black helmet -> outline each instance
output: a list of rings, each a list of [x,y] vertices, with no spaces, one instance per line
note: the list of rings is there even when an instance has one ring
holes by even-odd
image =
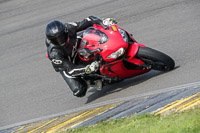
[[[55,20],[47,24],[46,29],[46,36],[53,44],[57,45],[64,46],[68,39],[68,34],[64,24],[62,22]]]

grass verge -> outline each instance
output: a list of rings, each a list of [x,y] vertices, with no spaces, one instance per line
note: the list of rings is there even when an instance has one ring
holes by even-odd
[[[195,108],[197,109],[193,109],[182,112],[174,112],[164,116],[162,115],[158,115],[146,114],[134,117],[128,117],[116,120],[112,120],[107,122],[103,121],[95,125],[87,127],[83,127],[63,132],[61,133],[134,133],[132,132],[141,133],[200,133],[200,108]]]

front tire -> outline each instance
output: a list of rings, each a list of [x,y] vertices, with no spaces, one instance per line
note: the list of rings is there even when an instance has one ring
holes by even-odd
[[[168,71],[173,69],[175,65],[175,63],[173,59],[167,55],[159,51],[146,47],[139,47],[138,51],[136,55],[136,57],[145,62],[146,65],[151,66],[152,69],[163,71]]]

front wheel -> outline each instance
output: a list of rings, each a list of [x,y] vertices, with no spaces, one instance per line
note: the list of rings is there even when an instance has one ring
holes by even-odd
[[[137,52],[136,57],[145,62],[145,64],[149,66],[153,69],[163,71],[168,71],[173,69],[175,65],[175,63],[173,59],[167,55],[159,51],[146,47],[140,47]]]

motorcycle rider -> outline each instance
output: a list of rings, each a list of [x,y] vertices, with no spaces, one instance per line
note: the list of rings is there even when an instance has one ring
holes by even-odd
[[[77,35],[77,32],[84,30],[94,24],[98,24],[103,21],[99,18],[94,16],[91,16],[87,18],[80,22],[71,22],[64,24],[61,22],[57,20],[51,21],[51,22],[47,24],[46,29],[46,40],[45,40],[47,48],[47,55],[51,62],[56,72],[60,72],[60,73],[72,91],[74,96],[81,97],[85,96],[88,87],[86,82],[80,77],[80,75],[87,74],[89,74],[97,71],[99,67],[99,63],[97,62],[93,62],[89,65],[83,65],[77,64],[78,60],[77,53],[77,48],[79,47],[79,43]]]

